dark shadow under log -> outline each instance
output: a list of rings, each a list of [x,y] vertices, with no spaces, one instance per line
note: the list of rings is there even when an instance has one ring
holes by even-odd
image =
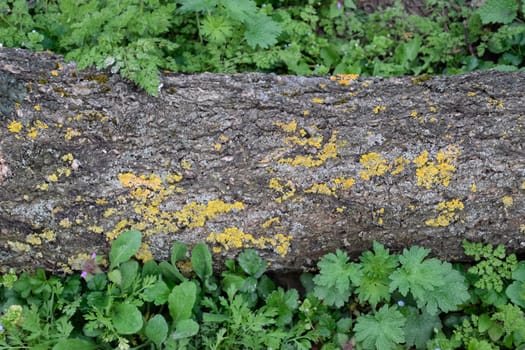
[[[257,248],[272,264],[271,269],[296,269],[312,267],[322,254],[341,248],[356,257],[376,240],[395,250],[415,244],[433,249],[433,254],[448,260],[464,259],[461,246],[462,239],[503,244],[516,253],[525,248],[525,72],[488,71],[445,77],[407,77],[387,79],[360,77],[304,77],[251,74],[226,75],[206,74],[190,75],[164,74],[158,97],[149,96],[118,76],[89,70],[78,72],[72,63],[63,63],[61,56],[2,48],[0,54],[0,258],[2,268],[30,269],[41,266],[56,272],[74,268],[91,252],[107,253],[108,242],[125,229],[136,228],[143,232],[145,242],[138,258],[167,258],[172,241],[208,242],[218,260],[236,255],[242,246]]]

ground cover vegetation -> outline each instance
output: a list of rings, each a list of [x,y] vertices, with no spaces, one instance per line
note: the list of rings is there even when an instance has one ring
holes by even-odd
[[[525,261],[519,261],[514,254],[506,255],[504,247],[464,242],[464,251],[476,261],[468,267],[455,265],[429,257],[430,250],[415,246],[393,254],[377,241],[355,261],[350,261],[346,253],[339,251],[325,255],[317,264],[319,272],[300,275],[303,290],[285,289],[276,285],[266,272],[268,265],[254,250],[246,249],[234,260],[227,260],[221,273],[213,273],[211,253],[205,243],[196,244],[190,251],[180,241],[173,244],[169,261],[139,263],[132,258],[140,248],[142,237],[140,231],[132,230],[122,233],[112,244],[108,259],[94,254],[84,264],[84,271],[62,278],[48,275],[42,270],[17,275],[13,272],[1,275],[0,283],[0,349],[51,349],[55,350],[96,349],[404,349],[525,349]]]
[[[380,76],[456,73],[495,67],[508,70],[523,69],[525,49],[524,3],[520,0],[451,1],[424,0],[424,16],[412,14],[404,8],[400,0],[393,1],[394,5],[368,14],[356,6],[357,1],[347,0],[298,1],[294,0],[113,0],[1,0],[0,5],[0,41],[4,46],[21,47],[33,50],[48,50],[65,55],[66,60],[75,60],[81,69],[93,65],[131,79],[151,94],[157,94],[159,86],[159,70],[190,73],[203,71],[227,73],[253,71],[305,75],[319,75],[345,73]]]
[[[243,250],[235,260],[226,260],[223,272],[213,271],[211,254],[204,242],[189,250],[183,243],[174,243],[169,261],[139,263],[132,257],[139,250],[142,236],[138,231],[126,231],[113,241],[108,258],[94,253],[84,264],[83,271],[67,276],[52,276],[43,270],[18,274],[13,271],[0,276],[0,349],[302,349],[476,349],[525,349],[525,262],[506,254],[504,247],[464,242],[464,251],[476,261],[470,265],[452,264],[429,257],[430,250],[415,246],[394,254],[377,242],[354,262],[342,250],[327,254],[318,263],[318,272],[301,274],[302,290],[281,288],[267,273],[268,264],[253,250]],[[307,75],[350,73],[381,76],[449,74],[492,68],[511,70],[524,69],[525,42],[524,3],[518,0],[454,1],[426,0],[424,17],[408,13],[399,0],[385,10],[367,13],[358,8],[355,1],[147,0],[1,0],[0,5],[0,43],[5,46],[60,52],[83,68],[93,65],[127,77],[152,94],[158,93],[160,70],[189,73],[206,71],[230,73],[252,71]]]

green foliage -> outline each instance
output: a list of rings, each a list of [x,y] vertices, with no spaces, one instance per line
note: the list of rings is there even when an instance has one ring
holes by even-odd
[[[318,275],[313,278],[316,285],[314,290],[314,294],[328,305],[333,306],[340,307],[347,302],[352,291],[352,287],[358,285],[361,277],[361,272],[359,266],[353,263],[348,263],[348,255],[344,252],[337,250],[335,254],[331,253],[327,254],[319,261],[318,266],[320,271]]]
[[[361,342],[364,348],[369,349],[385,350],[396,349],[397,345],[405,342],[404,328],[406,320],[404,316],[398,311],[396,306],[390,307],[385,305],[372,315],[367,315],[358,317],[355,329],[357,341]]]
[[[228,73],[252,71],[307,75],[350,73],[385,76],[453,73],[492,68],[514,70],[524,68],[525,30],[523,4],[518,0],[486,0],[480,7],[434,0],[425,0],[426,16],[418,16],[406,11],[401,1],[395,1],[393,5],[369,14],[357,8],[355,1],[311,1],[305,2],[234,0],[124,0],[116,1],[82,0],[28,1],[22,0],[0,1],[0,38],[2,45],[37,50],[48,49],[65,55],[68,60],[75,60],[80,68],[94,66],[129,78],[151,94],[156,95],[161,88],[159,70],[183,72],[217,72]]]
[[[479,262],[468,271],[466,280],[460,271],[448,263],[428,258],[429,250],[418,247],[406,248],[401,255],[392,254],[379,243],[373,242],[373,251],[363,252],[358,262],[350,262],[347,254],[339,250],[324,256],[318,263],[319,273],[302,276],[307,292],[301,295],[297,290],[278,287],[266,274],[268,263],[253,250],[245,250],[234,260],[228,260],[220,276],[212,272],[212,255],[204,243],[196,244],[189,255],[185,244],[173,243],[170,261],[139,263],[132,258],[142,243],[139,231],[126,231],[113,241],[109,255],[110,267],[106,272],[98,266],[102,259],[93,254],[84,273],[61,278],[47,275],[43,270],[17,275],[12,272],[0,276],[0,348],[59,349],[109,349],[113,348],[186,349],[311,349],[315,347],[326,350],[353,347],[360,349],[519,349],[525,347],[525,329],[524,298],[525,264],[506,254],[503,248],[464,242],[466,252]],[[503,274],[501,290],[495,300],[483,296],[483,289],[476,285],[481,274],[486,274],[491,265],[493,274]]]
[[[390,302],[391,294],[389,290],[390,276],[398,266],[398,257],[394,255],[390,255],[388,249],[385,249],[380,243],[373,241],[373,252],[367,251],[362,254],[360,260],[362,265],[360,281],[356,291],[361,302],[369,302],[374,309],[379,302]]]
[[[409,292],[415,299],[419,308],[424,308],[429,314],[433,315],[437,314],[439,310],[446,312],[457,309],[458,305],[470,299],[467,290],[467,286],[462,275],[453,269],[449,263],[443,263],[436,259],[423,260],[429,254],[430,250],[419,247],[413,247],[409,249],[404,249],[403,253],[399,258],[401,265],[399,269],[392,273],[391,277],[390,292],[397,290],[404,296],[407,296]]]

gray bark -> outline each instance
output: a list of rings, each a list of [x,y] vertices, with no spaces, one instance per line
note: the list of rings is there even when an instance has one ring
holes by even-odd
[[[31,269],[39,266],[56,272],[78,267],[83,254],[108,252],[109,241],[123,229],[138,228],[144,233],[146,245],[156,259],[167,258],[172,241],[179,240],[192,245],[206,239],[218,260],[238,254],[235,238],[245,247],[254,247],[272,263],[272,269],[296,269],[312,267],[319,257],[338,248],[357,256],[376,240],[395,250],[415,244],[431,248],[436,256],[450,260],[463,260],[462,239],[503,244],[510,250],[521,253],[525,245],[525,72],[486,71],[454,76],[424,77],[338,79],[257,74],[218,75],[214,74],[185,75],[166,73],[161,78],[163,84],[157,97],[149,96],[118,76],[89,70],[80,72],[57,55],[2,48],[0,52],[0,263],[3,268]],[[229,242],[212,242],[227,237]]]

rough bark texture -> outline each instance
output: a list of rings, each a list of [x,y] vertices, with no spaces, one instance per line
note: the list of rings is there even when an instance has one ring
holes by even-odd
[[[449,260],[463,259],[461,244],[462,239],[504,244],[518,253],[525,245],[525,72],[482,72],[448,77],[358,78],[299,77],[256,74],[222,75],[163,75],[159,97],[151,97],[117,76],[77,70],[56,55],[0,48],[0,263],[3,269],[44,267],[55,272],[78,267],[86,255],[107,252],[109,241],[124,229],[139,228],[144,234],[146,244],[138,257],[167,258],[172,241],[179,240],[191,244],[207,240],[218,259],[238,254],[240,246],[257,248],[275,269],[311,268],[320,256],[339,247],[356,256],[376,240],[395,250],[416,244],[434,249],[433,254]]]

